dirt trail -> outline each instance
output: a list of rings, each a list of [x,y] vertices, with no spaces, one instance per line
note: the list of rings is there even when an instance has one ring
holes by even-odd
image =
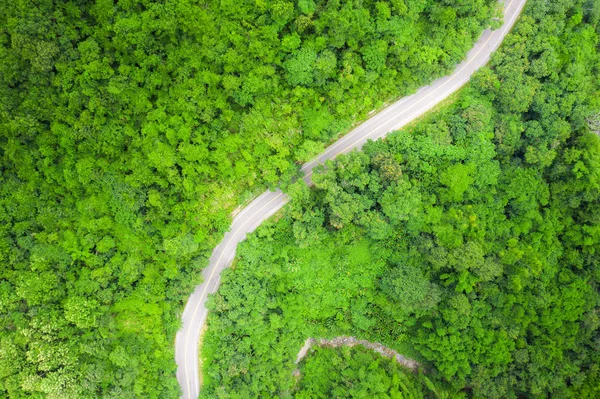
[[[336,348],[344,346],[355,347],[353,346],[361,345],[369,349],[373,350],[386,357],[395,359],[400,364],[414,371],[419,367],[419,363],[414,360],[407,358],[395,351],[379,343],[375,343],[364,340],[360,340],[351,336],[341,336],[330,339],[320,339],[308,338],[298,354],[295,363],[298,364],[306,355],[311,347],[315,345],[322,347]]]

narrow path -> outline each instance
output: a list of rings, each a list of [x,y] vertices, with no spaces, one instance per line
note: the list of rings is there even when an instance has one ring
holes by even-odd
[[[475,71],[487,63],[492,52],[498,48],[520,14],[526,0],[502,0],[505,9],[504,26],[494,31],[486,30],[472,48],[463,62],[459,64],[452,75],[434,81],[431,85],[421,88],[417,93],[400,99],[357,127],[334,143],[315,159],[305,164],[301,169],[304,174],[304,181],[310,185],[313,168],[317,165],[340,154],[361,148],[369,140],[375,140],[401,128],[426,112],[455,92],[467,82]],[[207,296],[218,289],[221,271],[230,265],[234,258],[237,245],[241,241],[260,224],[279,210],[288,202],[288,197],[278,189],[274,192],[267,191],[259,196],[234,217],[230,230],[213,252],[208,266],[202,271],[203,283],[198,285],[186,304],[182,317],[184,327],[177,333],[175,345],[175,354],[178,367],[177,378],[181,386],[184,399],[196,399],[201,391],[198,375],[198,342],[201,329],[207,316],[206,302]]]
[[[353,347],[359,345],[361,345],[368,349],[374,350],[385,357],[395,359],[397,363],[414,371],[419,367],[419,363],[414,360],[405,357],[396,351],[385,346],[380,343],[375,343],[364,340],[360,340],[352,336],[342,336],[329,339],[319,339],[309,338],[305,341],[304,346],[300,349],[295,362],[297,364],[304,358],[312,346],[315,345],[322,347],[337,348],[344,346]]]

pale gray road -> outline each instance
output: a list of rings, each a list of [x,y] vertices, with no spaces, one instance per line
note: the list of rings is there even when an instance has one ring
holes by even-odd
[[[464,61],[459,64],[452,75],[439,79],[410,96],[403,98],[389,106],[335,142],[316,158],[303,166],[304,180],[310,185],[313,167],[340,154],[361,148],[369,140],[378,139],[395,130],[399,129],[426,112],[464,85],[475,71],[487,63],[492,52],[498,48],[505,36],[514,24],[527,0],[504,0],[505,11],[504,26],[494,31],[486,30],[479,39]],[[234,258],[237,244],[265,220],[281,209],[289,198],[278,189],[274,192],[264,192],[234,217],[230,230],[213,252],[208,266],[203,271],[203,283],[198,285],[186,304],[183,314],[183,327],[176,335],[176,361],[178,366],[177,377],[183,392],[182,399],[197,399],[200,390],[198,374],[198,345],[200,330],[207,316],[206,301],[208,295],[217,291],[219,284],[221,271],[230,265]]]

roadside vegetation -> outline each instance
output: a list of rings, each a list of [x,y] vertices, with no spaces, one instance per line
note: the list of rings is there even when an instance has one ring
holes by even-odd
[[[221,289],[210,300],[209,326],[201,352],[205,360],[203,398],[279,397],[293,388],[294,359],[306,337],[329,338],[345,334],[381,343],[421,362],[436,387],[473,398],[596,398],[600,396],[600,142],[596,122],[600,104],[599,2],[529,0],[523,15],[487,68],[480,70],[449,106],[414,125],[320,167],[313,176],[314,190],[300,182],[288,187],[292,200],[279,219],[266,223],[239,246],[236,268],[223,272]],[[334,373],[304,384],[304,389],[347,395],[354,389]],[[307,372],[326,365],[325,356],[343,368],[347,365],[334,359],[344,355],[317,354]],[[387,372],[382,362],[372,370],[375,376]]]
[[[428,1],[412,0],[374,1],[196,0],[4,1],[0,10],[0,396],[12,398],[178,398],[173,345],[184,301],[198,282],[208,255],[229,225],[229,214],[241,200],[295,175],[299,163],[317,153],[328,142],[385,101],[408,93],[450,70],[463,56],[496,13],[495,0]]]

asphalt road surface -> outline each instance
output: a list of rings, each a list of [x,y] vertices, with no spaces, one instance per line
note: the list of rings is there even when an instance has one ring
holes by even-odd
[[[311,178],[313,167],[340,154],[361,148],[369,140],[375,140],[399,129],[426,112],[463,86],[475,71],[487,63],[492,52],[497,49],[514,24],[527,0],[503,0],[505,8],[504,25],[495,31],[486,30],[468,53],[466,60],[459,64],[452,75],[436,80],[430,85],[422,88],[412,95],[400,99],[366,121],[338,140],[317,157],[303,166],[304,179],[308,184],[312,184]],[[175,343],[176,361],[178,366],[177,377],[182,389],[184,399],[196,399],[200,391],[198,368],[198,344],[200,331],[207,317],[206,301],[209,294],[216,292],[219,285],[221,271],[230,265],[234,258],[237,245],[252,231],[286,204],[288,197],[279,190],[272,192],[268,191],[259,196],[234,217],[230,230],[213,252],[208,266],[203,271],[203,283],[197,286],[187,302],[182,317],[184,326],[177,334]]]

